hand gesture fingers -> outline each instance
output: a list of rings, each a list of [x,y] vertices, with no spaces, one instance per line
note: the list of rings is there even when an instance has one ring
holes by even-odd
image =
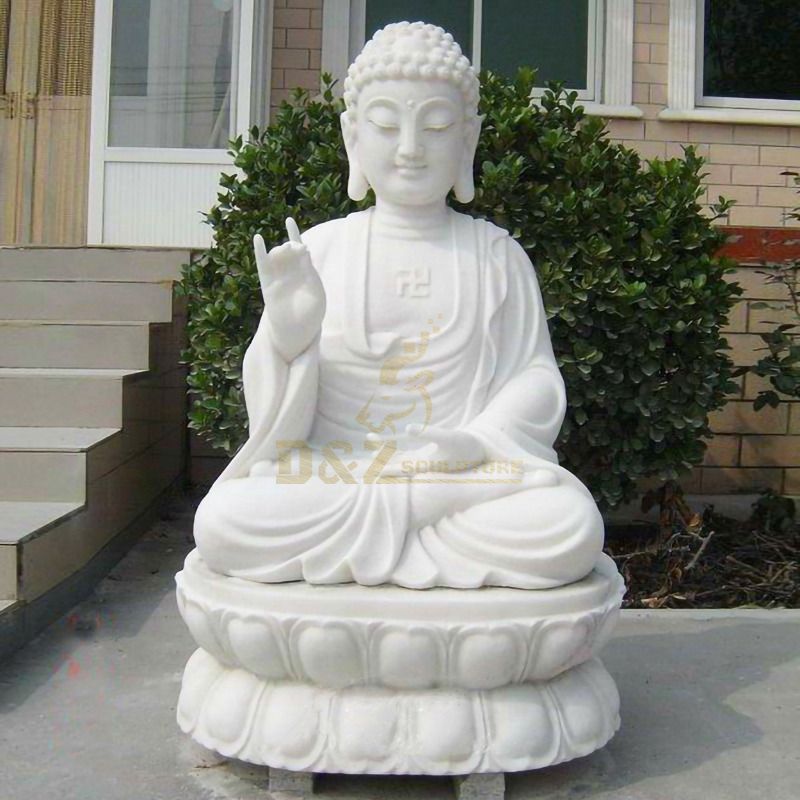
[[[308,247],[302,242],[297,224],[291,217],[286,219],[287,241],[267,251],[262,237],[257,234],[253,239],[257,266],[265,307],[265,313],[270,321],[271,341],[288,364],[308,347],[320,330],[326,303],[325,292],[321,280],[314,267]]]
[[[259,271],[267,270],[266,269],[268,257],[264,239],[260,234],[256,234],[253,238],[253,242],[256,261]]]
[[[261,234],[256,234],[253,239],[257,267],[263,290],[277,279],[284,277],[296,271],[300,272],[309,260],[308,249],[301,239],[299,229],[293,218],[289,217],[286,221],[286,228],[289,239],[284,243],[273,248],[268,253]]]
[[[299,228],[295,220],[291,217],[287,217],[285,224],[289,241],[299,244],[302,244]]]
[[[269,259],[263,237],[257,233],[253,238],[253,243],[257,270],[263,290],[268,284],[270,279],[269,270]]]
[[[302,241],[298,225],[292,217],[287,217],[285,224],[288,237],[288,241],[272,250],[270,254],[278,271],[282,272],[288,268],[289,270],[301,268],[309,258],[308,249]]]
[[[306,253],[306,247],[301,243],[287,242],[274,248],[267,252],[263,237],[257,233],[253,238],[253,242],[258,272],[263,281],[270,282],[282,274],[284,270]]]

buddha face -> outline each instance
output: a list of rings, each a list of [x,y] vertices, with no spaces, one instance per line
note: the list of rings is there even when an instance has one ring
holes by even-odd
[[[463,96],[457,87],[444,80],[382,79],[370,82],[362,90],[359,97],[357,120],[353,130],[344,122],[345,137],[352,170],[354,161],[379,199],[402,205],[426,205],[444,200],[450,189],[468,174],[471,186],[471,173],[479,126],[479,120],[466,118]]]

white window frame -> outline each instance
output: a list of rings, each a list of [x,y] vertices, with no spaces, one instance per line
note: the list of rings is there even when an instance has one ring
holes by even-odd
[[[708,122],[800,126],[800,101],[774,100],[770,99],[713,97],[703,95],[704,36],[705,0],[671,0],[670,5],[669,37],[668,106],[659,113],[659,119]]]
[[[587,65],[587,90],[578,90],[579,100],[589,114],[608,117],[642,118],[642,111],[632,103],[634,6],[634,0],[590,0],[590,34],[588,42]],[[339,81],[339,90],[348,66],[363,46],[365,35],[365,16],[366,0],[326,0],[323,9],[322,71],[329,73]],[[473,0],[473,64],[480,70],[481,23],[484,6],[484,0]],[[544,90],[536,89],[534,97],[541,96]],[[489,0],[485,0],[487,11],[491,8]]]

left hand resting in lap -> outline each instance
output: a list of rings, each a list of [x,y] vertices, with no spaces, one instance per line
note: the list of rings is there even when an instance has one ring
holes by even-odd
[[[394,457],[381,472],[383,477],[408,476],[422,472],[456,472],[471,468],[481,464],[487,459],[483,444],[471,434],[462,430],[433,426],[426,427],[420,424],[411,424],[406,427],[406,433],[410,436],[429,440],[426,444],[419,448],[396,453]],[[375,434],[368,434],[367,439],[377,444],[383,439]]]

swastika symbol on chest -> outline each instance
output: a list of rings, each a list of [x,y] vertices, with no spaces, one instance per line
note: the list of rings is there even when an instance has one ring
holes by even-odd
[[[396,292],[399,297],[426,297],[430,296],[430,288],[431,279],[430,268],[426,266],[419,266],[413,268],[401,269],[396,272]]]

